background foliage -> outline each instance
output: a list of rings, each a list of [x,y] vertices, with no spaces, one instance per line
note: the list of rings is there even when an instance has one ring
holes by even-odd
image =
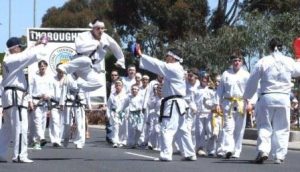
[[[291,47],[293,39],[299,35],[300,21],[299,11],[300,1],[296,0],[218,0],[218,4],[216,8],[212,9],[208,6],[207,0],[158,0],[154,1],[144,0],[69,0],[65,5],[60,8],[50,8],[43,18],[42,27],[87,27],[89,22],[96,18],[99,18],[104,21],[108,29],[107,33],[111,35],[123,45],[136,41],[142,44],[144,53],[161,58],[168,47],[178,47],[183,53],[185,66],[208,70],[214,73],[219,73],[228,67],[228,58],[233,50],[238,49],[242,49],[245,54],[246,67],[249,71],[257,59],[268,53],[266,49],[266,43],[273,37],[280,37],[286,46],[285,52],[292,56],[293,53]],[[115,61],[110,53],[106,59],[106,63],[108,71],[113,68],[111,64]],[[125,53],[130,64],[135,62],[129,53]]]

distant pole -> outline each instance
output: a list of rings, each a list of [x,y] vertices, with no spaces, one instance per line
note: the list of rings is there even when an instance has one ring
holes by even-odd
[[[36,0],[33,0],[33,27],[37,26],[36,25]]]
[[[9,34],[8,35],[10,39],[11,36],[11,0],[9,0]]]

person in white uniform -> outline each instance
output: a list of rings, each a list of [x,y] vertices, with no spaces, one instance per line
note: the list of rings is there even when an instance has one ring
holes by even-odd
[[[216,98],[215,103],[217,104],[216,108],[217,112],[223,112],[224,116],[223,137],[223,154],[227,159],[232,158],[239,158],[242,150],[242,141],[245,129],[246,117],[246,112],[244,108],[245,103],[242,98],[245,89],[246,83],[249,77],[249,72],[242,68],[243,62],[243,58],[242,54],[240,50],[235,50],[230,58],[232,63],[232,66],[222,74],[220,84],[217,89]],[[251,106],[250,102],[247,107]],[[218,154],[221,155],[221,152]]]
[[[149,110],[148,105],[150,92],[149,81],[150,77],[147,75],[143,75],[142,78],[141,83],[142,81],[142,86],[140,86],[140,89],[139,94],[142,98],[142,110],[144,118],[143,130],[140,138],[142,142],[143,142],[141,146],[142,146],[146,147],[148,144],[149,122]]]
[[[200,84],[199,88],[195,91],[195,101],[197,109],[196,118],[195,120],[196,130],[195,134],[196,138],[196,146],[197,154],[200,156],[206,156],[208,152],[208,154],[212,154],[213,147],[212,140],[212,125],[211,121],[212,117],[212,104],[214,96],[214,94],[213,90],[209,88],[208,84],[210,79],[208,73],[205,72],[205,73],[199,75]]]
[[[62,108],[64,112],[64,132],[63,136],[64,138],[63,145],[64,147],[68,147],[69,142],[70,138],[73,138],[73,142],[75,146],[76,149],[81,149],[84,147],[85,143],[85,108],[91,106],[88,97],[88,93],[81,90],[76,87],[78,85],[77,82],[82,78],[78,78],[76,75],[70,76],[72,75],[68,75],[61,91],[61,97],[59,103]]]
[[[61,143],[60,143],[63,137],[64,126],[63,124],[64,120],[63,111],[60,107],[59,102],[62,94],[64,94],[62,92],[64,81],[65,74],[58,70],[56,76],[54,76],[54,81],[53,85],[54,91],[53,97],[50,99],[51,105],[50,111],[51,110],[50,126],[52,132],[49,133],[50,139],[52,143],[53,147],[60,147],[61,145]],[[61,64],[59,63],[57,66],[58,66]]]
[[[124,88],[127,94],[130,95],[131,91],[131,86],[136,83],[136,67],[133,65],[129,65],[127,68],[127,76],[123,77],[121,77],[123,84],[124,84]]]
[[[193,105],[196,105],[194,101],[195,97],[195,93],[198,88],[200,85],[200,83],[198,79],[198,74],[199,70],[196,68],[192,68],[187,71],[186,87],[186,96],[185,98],[187,102],[189,105],[189,110],[190,122],[189,120],[192,134],[193,144],[196,145],[195,130],[195,126],[196,110],[197,108]]]
[[[30,65],[38,61],[44,57],[45,48],[44,46],[47,42],[41,43],[43,42],[39,41],[33,46],[26,49],[23,52],[21,48],[21,43],[20,38],[12,37],[8,39],[6,44],[9,52],[5,55],[3,63],[3,76],[2,85],[4,89],[2,95],[2,103],[4,111],[4,122],[0,131],[0,162],[7,162],[6,158],[8,151],[9,146],[11,139],[13,142],[13,152],[12,161],[18,163],[32,163],[33,161],[28,158],[27,145],[28,118],[27,113],[27,109],[28,101],[26,101],[27,87],[27,83],[24,72],[23,70]]]
[[[129,95],[126,99],[123,106],[127,109],[126,111],[126,115],[128,118],[128,131],[127,146],[133,148],[142,144],[142,140],[141,142],[140,137],[141,136],[144,122],[144,116],[142,112],[143,103],[143,99],[139,94],[138,96],[139,90],[139,86],[135,84],[131,86],[131,95]]]
[[[188,107],[186,102],[183,98],[186,94],[186,87],[184,75],[185,72],[180,62],[182,62],[181,53],[177,49],[173,49],[168,52],[165,58],[165,62],[149,56],[142,54],[140,47],[138,47],[137,55],[141,58],[139,63],[140,67],[164,77],[164,82],[162,90],[164,99],[162,100],[160,117],[161,123],[161,146],[160,157],[156,160],[165,161],[172,161],[173,148],[172,147],[174,136],[177,132],[179,138],[181,138],[180,144],[182,155],[184,156],[183,160],[193,161],[197,159],[194,147],[192,142],[192,138],[191,133],[185,121],[185,115]]]
[[[38,70],[32,78],[30,83],[29,84],[29,94],[31,95],[32,99],[30,102],[29,111],[30,109],[33,113],[34,131],[35,131],[34,138],[34,149],[41,149],[41,146],[44,146],[47,142],[45,138],[46,127],[47,117],[50,113],[50,98],[53,97],[53,86],[54,82],[53,77],[47,70],[48,64],[45,60],[42,60],[38,62]],[[49,131],[51,133],[53,132],[53,128],[51,127],[50,126]]]
[[[282,163],[285,159],[288,150],[288,146],[290,127],[290,94],[292,85],[291,78],[300,76],[300,63],[295,61],[291,58],[286,56],[281,53],[283,46],[281,42],[278,38],[272,38],[269,43],[269,47],[271,54],[260,59],[255,66],[247,83],[244,95],[244,99],[248,99],[257,92],[258,85],[260,84],[260,95],[255,108],[256,114],[256,123],[258,131],[257,146],[257,156],[254,162],[260,164],[267,160],[270,152],[273,156],[275,163],[278,164]]]
[[[69,63],[60,65],[58,68],[65,73],[72,74],[76,72],[77,76],[84,80],[78,84],[80,88],[84,91],[93,91],[99,88],[104,84],[101,79],[101,75],[104,75],[102,67],[101,68],[101,63],[104,59],[108,49],[113,53],[117,60],[115,65],[119,67],[125,68],[125,60],[124,55],[121,48],[118,44],[114,39],[104,32],[106,30],[104,23],[96,19],[89,25],[93,30],[85,32],[79,34],[75,41],[75,45],[77,54],[73,58]]]
[[[115,81],[115,92],[111,94],[110,95],[107,102],[107,108],[106,115],[112,127],[111,136],[112,141],[113,145],[114,148],[121,147],[125,144],[126,144],[126,135],[127,130],[125,129],[126,125],[125,124],[125,120],[124,103],[127,97],[128,97],[123,87],[123,84],[122,80],[119,80]]]
[[[160,142],[159,138],[160,134],[160,127],[159,116],[162,97],[161,89],[162,85],[160,84],[156,84],[153,88],[153,96],[148,99],[150,99],[148,103],[149,113],[149,124],[148,137],[149,135],[148,148],[151,149],[156,150],[160,150]]]

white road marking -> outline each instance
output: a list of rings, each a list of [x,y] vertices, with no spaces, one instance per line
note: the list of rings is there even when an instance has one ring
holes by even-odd
[[[148,156],[146,155],[138,154],[130,152],[124,152],[127,154],[141,157],[152,159],[156,159],[156,157]]]

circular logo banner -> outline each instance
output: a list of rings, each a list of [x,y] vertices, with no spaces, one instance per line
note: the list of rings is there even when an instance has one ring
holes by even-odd
[[[51,69],[55,74],[56,72],[56,65],[60,63],[68,63],[71,59],[76,53],[76,52],[73,48],[65,46],[64,47],[60,47],[54,50],[51,54],[49,60],[49,64]]]

